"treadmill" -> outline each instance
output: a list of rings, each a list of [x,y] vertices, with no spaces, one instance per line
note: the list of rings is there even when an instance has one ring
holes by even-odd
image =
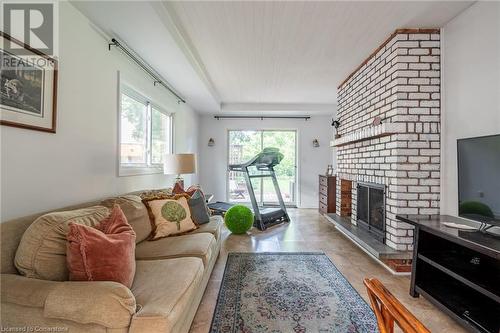
[[[290,221],[275,174],[274,167],[280,163],[284,156],[277,148],[265,148],[251,160],[241,164],[233,164],[228,166],[229,171],[234,171],[243,172],[255,217],[254,222],[254,226],[263,231],[268,227],[276,225],[281,223]],[[259,207],[257,202],[252,184],[251,179],[256,178],[265,178],[269,176],[272,180],[279,203],[279,207]],[[251,168],[255,168],[259,173],[250,173]]]

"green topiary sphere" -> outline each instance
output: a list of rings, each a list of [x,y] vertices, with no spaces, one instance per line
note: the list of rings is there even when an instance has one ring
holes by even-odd
[[[235,205],[228,210],[225,215],[224,220],[227,227],[232,233],[237,234],[243,234],[247,232],[252,226],[254,221],[254,216],[251,210],[247,207],[243,205]]]

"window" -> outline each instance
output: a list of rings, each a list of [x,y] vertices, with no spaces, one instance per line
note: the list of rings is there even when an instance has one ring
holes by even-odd
[[[128,87],[122,86],[120,97],[120,175],[128,175],[152,173],[161,173],[163,160],[164,155],[172,152],[172,116],[161,108],[142,95]]]
[[[248,161],[260,152],[267,147],[274,147],[279,148],[284,155],[284,159],[275,168],[275,172],[282,196],[284,200],[285,204],[292,206],[296,205],[296,189],[297,185],[296,178],[296,158],[297,154],[296,139],[296,131],[292,130],[228,130],[228,164],[236,164]],[[227,197],[230,202],[249,202],[250,200],[243,172],[228,171],[227,176]],[[263,205],[267,204],[272,205],[277,204],[278,200],[274,188],[274,186],[270,178],[252,178],[252,183],[256,199],[259,205]]]

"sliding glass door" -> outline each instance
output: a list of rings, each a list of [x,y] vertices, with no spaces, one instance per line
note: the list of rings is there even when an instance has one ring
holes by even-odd
[[[252,158],[265,148],[271,147],[278,148],[284,154],[284,158],[279,165],[275,166],[275,171],[282,195],[286,205],[296,206],[296,158],[297,154],[296,147],[296,131],[292,130],[229,130],[228,135],[228,164],[236,164],[246,162]],[[241,172],[228,171],[227,193],[227,197],[230,202],[250,202],[249,196],[243,173]],[[253,178],[252,182],[257,202],[261,205],[271,205],[278,204],[278,201],[271,178]]]

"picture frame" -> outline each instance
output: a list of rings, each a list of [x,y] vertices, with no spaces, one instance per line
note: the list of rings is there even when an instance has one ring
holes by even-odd
[[[57,113],[57,97],[58,63],[57,59],[37,50],[5,33],[0,30],[0,60],[2,65],[0,69],[0,125],[9,126],[52,133],[56,133]],[[16,44],[17,48],[6,47]]]

